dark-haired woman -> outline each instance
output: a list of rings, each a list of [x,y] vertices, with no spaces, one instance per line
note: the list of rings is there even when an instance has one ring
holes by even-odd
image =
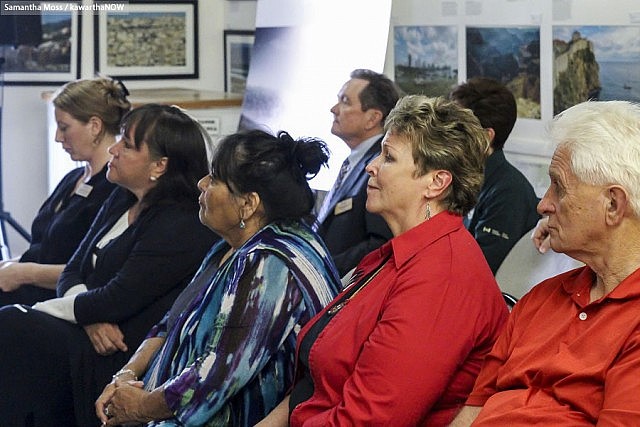
[[[89,80],[77,80],[65,84],[57,91],[53,100],[54,111],[57,127],[55,139],[75,162],[84,162],[83,166],[74,169],[66,174],[40,208],[31,225],[31,241],[28,249],[18,258],[0,261],[0,306],[17,303],[30,305],[56,296],[55,287],[60,274],[89,229],[99,210],[116,185],[106,179],[107,163],[110,157],[107,148],[115,143],[122,117],[130,110],[131,105],[127,98],[128,93],[121,82],[107,78],[98,78]]]
[[[109,148],[111,156],[106,177],[119,186],[105,203],[89,231],[61,274],[57,288],[58,297],[32,306],[7,306],[0,310],[0,342],[4,348],[0,355],[0,426],[92,426],[97,424],[94,412],[94,401],[117,368],[131,356],[151,327],[161,319],[193,276],[206,253],[218,238],[198,221],[197,180],[208,170],[205,139],[201,126],[178,108],[151,104],[134,109],[123,118],[121,139]]]
[[[209,253],[195,278],[163,320],[156,325],[133,357],[114,377],[96,403],[96,413],[107,426],[136,422],[167,426],[251,426],[266,415],[284,396],[293,379],[295,343],[298,330],[333,298],[339,285],[337,273],[325,246],[314,232],[301,221],[311,212],[313,197],[307,181],[328,160],[325,144],[315,139],[294,140],[283,131],[276,137],[260,131],[230,135],[221,142],[212,162],[211,173],[200,180],[200,220],[223,238]]]

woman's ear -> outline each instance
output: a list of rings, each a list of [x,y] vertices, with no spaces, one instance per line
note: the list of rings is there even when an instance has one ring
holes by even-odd
[[[96,138],[101,135],[103,131],[104,125],[103,121],[98,117],[96,116],[91,116],[89,119],[88,124],[90,128],[90,131],[93,137]]]
[[[157,160],[154,161],[152,167],[152,176],[159,177],[163,175],[166,171],[168,166],[169,158],[167,157],[162,157]]]
[[[245,220],[251,218],[258,210],[260,206],[261,202],[260,195],[256,192],[249,192],[240,196],[240,207],[242,216]]]
[[[435,170],[430,172],[427,176],[431,176],[431,179],[427,186],[425,196],[429,199],[435,198],[445,192],[452,182],[452,176],[450,171],[444,170]]]

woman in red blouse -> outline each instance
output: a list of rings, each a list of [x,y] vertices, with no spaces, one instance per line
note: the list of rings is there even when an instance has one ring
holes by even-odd
[[[382,215],[395,237],[361,261],[344,291],[303,328],[298,338],[297,381],[290,394],[260,425],[322,426],[373,425],[413,426],[418,425],[447,426],[462,405],[471,390],[485,354],[489,352],[507,316],[507,310],[498,287],[479,247],[463,225],[462,219],[473,207],[482,182],[483,166],[489,143],[486,133],[470,111],[442,98],[409,96],[400,100],[387,119],[381,154],[366,167],[369,174],[367,210]]]

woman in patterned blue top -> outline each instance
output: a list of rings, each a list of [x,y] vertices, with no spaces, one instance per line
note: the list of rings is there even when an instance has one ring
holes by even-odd
[[[292,383],[296,336],[300,328],[335,296],[340,283],[335,267],[323,243],[304,221],[313,207],[313,196],[307,182],[328,159],[326,145],[320,140],[309,138],[294,140],[285,132],[280,132],[277,137],[261,131],[233,134],[221,141],[212,162],[210,174],[200,180],[200,220],[224,239],[212,248],[193,280],[161,322],[153,328],[134,356],[115,376],[96,402],[96,414],[106,426],[135,422],[156,426],[251,426],[264,417],[284,396]]]

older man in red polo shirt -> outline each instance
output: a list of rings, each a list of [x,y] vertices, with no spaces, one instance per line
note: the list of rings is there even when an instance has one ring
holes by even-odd
[[[505,329],[488,356],[466,405],[454,421],[453,426],[528,426],[534,424],[550,426],[640,426],[640,106],[624,101],[584,102],[568,109],[553,119],[550,136],[558,144],[549,169],[551,184],[538,207],[540,214],[547,215],[551,247],[585,263],[585,267],[570,271],[540,283],[516,304]]]

